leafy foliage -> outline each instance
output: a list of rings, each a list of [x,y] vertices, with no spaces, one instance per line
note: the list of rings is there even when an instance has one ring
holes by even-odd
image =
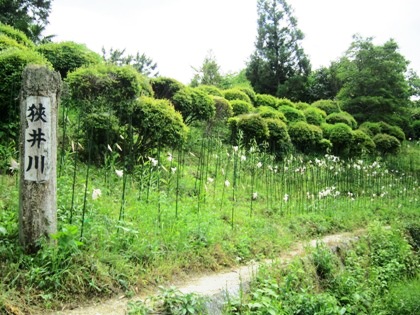
[[[257,3],[258,25],[258,34],[255,46],[255,52],[252,54],[246,70],[246,74],[254,89],[258,93],[274,95],[281,97],[287,97],[296,100],[302,97],[294,93],[302,91],[301,87],[305,85],[306,79],[310,71],[310,63],[299,42],[303,39],[303,34],[297,27],[297,20],[292,14],[292,10],[285,0],[259,0]]]
[[[254,108],[250,103],[242,100],[231,100],[230,103],[232,107],[233,111],[233,115],[235,116],[252,112]]]
[[[214,102],[211,97],[201,90],[196,88],[184,87],[177,92],[171,99],[172,102],[176,110],[180,112],[186,124],[189,125],[196,121],[208,121],[214,116],[216,111]]]
[[[17,133],[19,121],[20,106],[19,105],[19,93],[21,88],[22,74],[25,67],[29,64],[51,65],[44,57],[34,51],[28,50],[8,49],[10,50],[0,51],[0,111],[2,114],[0,118],[0,138],[6,139],[7,138],[17,139]]]
[[[396,42],[392,40],[387,41],[383,46],[375,46],[370,38],[365,39],[355,35],[353,42],[348,50],[345,58],[340,62],[339,77],[343,81],[343,85],[337,97],[343,102],[343,109],[347,111],[354,116],[357,121],[364,122],[368,120],[373,121],[382,121],[394,123],[394,119],[395,113],[403,114],[400,109],[408,106],[409,91],[409,87],[405,77],[408,62],[405,59],[398,51],[398,46]]]
[[[220,67],[217,62],[216,58],[211,50],[209,51],[202,64],[199,69],[193,68],[195,71],[195,73],[191,83],[191,86],[195,87],[199,85],[207,85],[220,86],[222,80],[222,76],[220,73]]]
[[[315,102],[311,105],[322,110],[326,112],[327,115],[329,115],[333,113],[337,113],[341,111],[340,107],[338,103],[338,102],[331,100],[319,100]]]
[[[147,77],[157,77],[159,74],[157,70],[157,64],[150,58],[143,53],[137,52],[135,56],[130,54],[125,57],[125,50],[115,50],[111,48],[108,53],[103,47],[102,49],[102,56],[103,60],[107,63],[116,65],[121,66],[130,65],[135,69],[141,74]]]
[[[330,140],[333,145],[333,153],[336,155],[347,156],[351,147],[353,140],[353,133],[351,128],[346,124],[342,123],[338,123],[332,125],[329,131],[328,139]]]
[[[353,129],[357,129],[357,123],[353,116],[350,114],[346,112],[342,111],[338,112],[337,112],[329,114],[326,118],[326,122],[330,124],[343,123],[347,125]]]
[[[50,61],[56,71],[60,72],[62,78],[64,79],[68,73],[75,70],[80,67],[94,65],[102,63],[100,55],[88,49],[85,45],[72,42],[61,42],[59,43],[48,43],[39,45],[36,47],[36,51],[43,55],[49,61]]]
[[[299,151],[304,152],[309,152],[314,150],[319,143],[323,137],[322,129],[317,126],[309,124],[303,121],[299,121],[295,123],[289,125],[289,134],[292,141],[295,146]]]
[[[305,121],[305,116],[303,112],[302,111],[290,106],[284,105],[280,106],[279,106],[278,110],[283,113],[289,123],[290,122]]]
[[[152,78],[150,81],[154,94],[155,97],[159,99],[163,99],[163,98],[171,100],[177,92],[183,88],[184,88],[184,85],[178,81],[174,79],[166,77],[159,77],[155,78]]]
[[[256,94],[256,98],[255,105],[257,107],[263,106],[267,106],[271,107],[275,109],[278,107],[278,99],[275,97],[271,95],[267,94]]]
[[[381,153],[382,154],[394,154],[399,152],[401,145],[400,141],[396,138],[393,136],[387,134],[379,133],[373,137],[373,140],[376,146],[377,151]]]
[[[269,132],[269,136],[268,141],[270,152],[272,152],[277,158],[281,158],[286,156],[292,149],[292,145],[290,137],[288,133],[287,126],[284,122],[279,119],[271,118],[267,118],[266,121]]]
[[[236,145],[241,134],[243,144],[247,146],[251,146],[255,143],[261,144],[269,138],[269,131],[267,121],[258,114],[247,114],[231,118],[228,120],[229,126],[231,130],[231,139],[232,143]]]
[[[325,120],[327,116],[325,112],[322,110],[316,107],[307,107],[307,108],[303,110],[306,120],[309,124],[317,125],[321,125]]]
[[[7,37],[15,41],[15,42],[20,45],[17,47],[23,47],[33,49],[35,46],[33,42],[27,37],[25,33],[9,25],[4,24],[0,22],[0,35],[6,36]]]
[[[270,118],[279,119],[286,123],[287,121],[287,119],[283,113],[283,112],[277,110],[270,106],[260,106],[256,108],[256,112],[257,112],[264,118]]]
[[[251,104],[251,100],[249,96],[238,88],[233,88],[231,89],[225,90],[223,91],[224,97],[228,100],[232,101],[233,100],[241,100],[247,102]]]
[[[11,26],[23,32],[33,41],[37,42],[41,41],[41,33],[48,23],[48,19],[51,8],[51,0],[2,0],[0,3],[0,22]]]

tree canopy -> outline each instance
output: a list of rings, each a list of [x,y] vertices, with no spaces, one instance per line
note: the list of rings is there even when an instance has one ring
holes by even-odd
[[[353,42],[345,55],[340,62],[339,77],[342,81],[343,85],[337,97],[342,101],[342,108],[354,116],[360,123],[368,120],[373,121],[378,121],[383,120],[388,122],[397,123],[395,113],[401,113],[403,108],[407,107],[409,103],[410,89],[407,81],[405,77],[407,70],[408,61],[399,53],[397,43],[392,39],[381,45],[373,45],[373,38],[363,38],[356,35]]]
[[[252,85],[257,93],[268,94],[289,98],[293,100],[305,100],[304,96],[307,78],[310,72],[310,62],[303,50],[300,43],[304,36],[297,26],[297,21],[293,14],[293,10],[285,0],[258,0],[257,4],[258,24],[258,33],[255,45],[255,51],[251,57],[246,70],[246,74]]]
[[[35,42],[41,42],[41,33],[44,31],[45,27],[48,23],[48,19],[51,9],[52,0],[0,0],[0,22],[12,26],[17,29],[24,32],[29,38]]]

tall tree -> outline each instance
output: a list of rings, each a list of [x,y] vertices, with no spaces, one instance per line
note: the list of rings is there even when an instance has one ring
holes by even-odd
[[[308,76],[310,72],[310,62],[303,49],[300,43],[304,36],[297,26],[297,21],[293,15],[293,10],[285,0],[258,0],[257,4],[258,22],[258,33],[255,45],[255,51],[251,57],[246,70],[246,74],[256,92],[261,93],[275,95],[279,97],[287,97],[294,100],[304,100],[306,92],[305,89]]]
[[[308,99],[307,101],[311,103],[323,99],[334,99],[339,91],[342,85],[337,75],[339,64],[338,62],[332,62],[329,67],[322,67],[316,70],[311,72],[308,82]]]
[[[160,74],[157,70],[157,63],[143,53],[141,55],[138,51],[135,56],[130,54],[125,56],[125,49],[122,50],[110,48],[108,53],[104,47],[102,49],[102,56],[104,60],[108,63],[120,66],[126,65],[130,65],[134,67],[138,72],[148,77],[156,77]]]
[[[45,27],[48,23],[48,19],[51,9],[51,4],[52,0],[0,0],[0,22],[4,23],[24,32],[31,40],[37,43],[43,41],[41,33],[44,31]]]
[[[391,39],[381,46],[374,45],[371,38],[363,38],[356,34],[350,47],[340,62],[339,77],[342,81],[343,85],[338,95],[339,100],[341,100],[343,105],[343,109],[352,114],[360,123],[368,120],[373,121],[385,121],[391,123],[404,124],[403,117],[404,109],[409,105],[410,89],[406,76],[408,61],[399,52],[397,43]]]
[[[209,85],[220,86],[222,80],[222,76],[220,73],[220,67],[217,62],[216,58],[211,49],[205,58],[201,67],[197,69],[193,67],[193,70],[196,72],[192,80],[191,85],[196,86],[201,84],[205,85]]]

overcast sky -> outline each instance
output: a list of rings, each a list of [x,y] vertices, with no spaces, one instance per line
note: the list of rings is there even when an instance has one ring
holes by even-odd
[[[72,41],[85,44],[90,49],[100,53],[102,48],[126,49],[129,54],[143,53],[157,62],[160,75],[170,77],[189,84],[194,72],[191,67],[199,68],[207,54],[211,50],[221,68],[222,74],[239,71],[244,68],[249,57],[254,50],[257,26],[256,0],[53,0],[48,26],[44,35],[56,34],[54,41]],[[287,0],[294,10],[294,15],[298,20],[298,26],[306,36],[302,44],[311,61],[313,69],[329,65],[331,61],[338,59],[347,49],[352,41],[352,35],[358,33],[364,37],[375,37],[374,43],[380,45],[391,38],[395,39],[400,48],[400,52],[411,62],[410,66],[420,75],[420,0]]]

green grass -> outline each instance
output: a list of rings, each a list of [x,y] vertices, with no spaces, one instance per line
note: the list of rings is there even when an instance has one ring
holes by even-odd
[[[240,147],[236,149],[206,138],[183,151],[171,150],[172,160],[166,151],[161,150],[142,164],[137,163],[131,173],[115,152],[106,154],[110,157],[105,167],[88,166],[76,160],[72,151],[67,153],[58,178],[58,209],[59,231],[54,237],[58,245],[53,248],[42,242],[41,250],[35,255],[25,255],[19,245],[17,232],[18,190],[15,176],[0,176],[0,313],[16,308],[24,311],[57,308],[63,304],[78,305],[93,298],[105,298],[123,292],[130,295],[166,284],[189,273],[220,269],[250,260],[277,256],[298,240],[365,227],[375,219],[386,225],[399,221],[414,222],[419,220],[419,177],[414,166],[418,162],[420,149],[417,145],[398,167],[387,168],[387,161],[343,161],[331,156],[312,158],[296,156],[280,162],[257,150],[251,152]],[[100,189],[101,193],[96,199],[92,199],[93,189]],[[120,178],[114,170],[123,170],[124,175]],[[159,162],[156,166],[153,159]]]

